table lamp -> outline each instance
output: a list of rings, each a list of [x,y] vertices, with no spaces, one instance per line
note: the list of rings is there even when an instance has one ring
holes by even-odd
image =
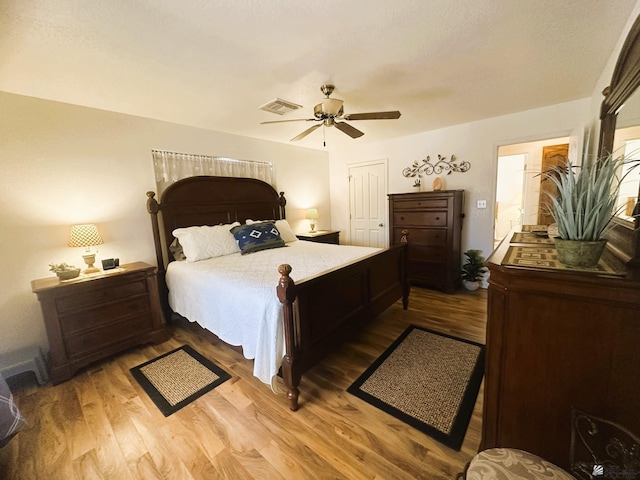
[[[310,222],[310,233],[315,233],[316,220],[318,219],[318,212],[316,208],[311,208],[307,210],[306,217]]]
[[[94,266],[96,252],[91,252],[90,247],[103,244],[104,242],[97,228],[94,224],[84,224],[80,225],[72,225],[68,245],[70,247],[85,247],[85,254],[82,256],[88,268],[83,272],[85,274],[98,272],[100,269]]]

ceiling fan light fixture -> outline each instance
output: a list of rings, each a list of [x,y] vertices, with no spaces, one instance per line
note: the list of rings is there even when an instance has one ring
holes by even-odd
[[[343,100],[327,98],[328,99],[324,99],[322,103],[318,104],[314,107],[314,114],[316,118],[322,118],[326,116],[339,116],[343,114]]]

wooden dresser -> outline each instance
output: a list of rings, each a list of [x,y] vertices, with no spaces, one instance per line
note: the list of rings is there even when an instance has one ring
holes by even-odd
[[[50,347],[48,362],[50,375],[53,385],[71,378],[77,370],[93,362],[137,345],[150,342],[158,343],[168,339],[160,308],[155,266],[141,262],[122,265],[118,270],[61,282],[56,276],[32,281],[32,289],[40,301]]]
[[[564,468],[569,469],[571,437],[571,406],[619,424],[640,435],[640,280],[637,273],[624,267],[609,251],[604,252],[611,265],[623,272],[623,276],[528,267],[509,266],[511,233],[486,262],[490,271],[488,299],[487,348],[484,394],[483,433],[481,448],[510,447],[526,450]]]
[[[390,232],[391,244],[398,244],[402,242],[403,231],[408,231],[408,266],[409,278],[413,284],[422,285],[452,293],[460,286],[461,258],[461,234],[463,217],[464,191],[460,190],[396,194],[389,194]]]

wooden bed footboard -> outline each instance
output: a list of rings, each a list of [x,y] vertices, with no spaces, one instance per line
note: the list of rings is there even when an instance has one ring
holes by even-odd
[[[278,297],[284,308],[284,324],[286,352],[282,365],[282,374],[286,387],[291,410],[298,410],[299,385],[302,374],[336,348],[347,338],[360,330],[363,325],[372,320],[402,297],[404,310],[408,308],[409,286],[406,271],[406,245],[397,245],[343,267],[303,281],[297,284],[290,278],[291,266],[284,264],[278,268],[281,275],[277,288]]]

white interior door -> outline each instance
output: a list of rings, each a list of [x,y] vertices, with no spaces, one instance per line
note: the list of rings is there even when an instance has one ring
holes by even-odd
[[[349,166],[350,222],[350,243],[354,245],[384,248],[388,245],[387,204],[386,194],[387,190],[387,161],[382,161]]]

